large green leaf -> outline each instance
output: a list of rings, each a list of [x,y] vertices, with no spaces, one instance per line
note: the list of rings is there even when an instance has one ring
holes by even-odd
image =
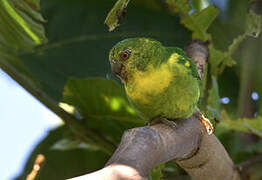
[[[65,87],[64,95],[64,101],[69,104],[75,106],[83,118],[87,127],[96,130],[99,134],[103,134],[111,140],[112,139],[117,144],[119,141],[124,130],[134,127],[144,125],[146,122],[136,115],[136,113],[129,103],[126,97],[124,89],[115,81],[103,78],[82,79],[70,78]]]

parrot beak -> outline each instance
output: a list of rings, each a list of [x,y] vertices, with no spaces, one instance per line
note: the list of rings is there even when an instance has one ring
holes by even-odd
[[[123,73],[124,65],[117,62],[113,59],[111,61],[110,59],[111,70],[116,76],[122,80],[126,80],[126,76],[124,72]]]
[[[117,63],[114,59],[110,61],[111,69],[111,70],[114,74],[120,78],[121,78],[121,71],[123,67],[123,66],[124,65]]]

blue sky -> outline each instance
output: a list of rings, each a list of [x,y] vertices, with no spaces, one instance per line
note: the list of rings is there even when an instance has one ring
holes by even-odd
[[[58,125],[60,121],[58,117],[44,106],[37,100],[33,97],[26,91],[17,83],[13,80],[5,73],[0,69],[0,123],[1,121],[0,130],[1,149],[0,158],[0,180],[9,180],[14,178],[18,174],[22,171],[24,165],[30,153],[41,139],[45,137],[50,129],[54,128]]]

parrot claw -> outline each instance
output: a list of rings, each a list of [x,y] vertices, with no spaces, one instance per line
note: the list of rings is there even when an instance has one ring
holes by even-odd
[[[214,132],[214,129],[212,123],[208,120],[210,119],[205,118],[203,114],[201,114],[201,118],[200,116],[201,121],[204,125],[209,136],[210,135]]]
[[[155,124],[162,123],[168,126],[173,128],[173,129],[177,127],[177,124],[173,121],[163,117],[157,117],[153,119],[147,124],[150,126]]]
[[[197,107],[196,112],[201,121],[204,125],[208,134],[209,135],[210,135],[214,132],[214,128],[212,124],[209,120],[210,119],[205,118],[204,116],[198,108]]]
[[[164,124],[174,129],[177,128],[177,124],[173,121],[166,118],[161,118],[160,121]]]

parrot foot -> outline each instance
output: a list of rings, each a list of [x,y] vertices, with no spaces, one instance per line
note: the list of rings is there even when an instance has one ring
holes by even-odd
[[[196,110],[196,114],[197,114],[201,121],[204,125],[208,134],[209,135],[210,135],[214,132],[214,128],[212,124],[209,120],[210,119],[205,118],[204,116],[198,108]]]
[[[204,125],[209,136],[210,135],[214,132],[214,129],[212,123],[208,120],[210,119],[205,118],[203,114],[201,114],[200,119],[201,121]]]
[[[151,120],[150,121],[148,124],[149,126],[152,125],[160,123],[162,123],[174,129],[175,127],[176,129],[177,125],[173,120],[166,119],[168,118],[161,117],[157,117]]]

